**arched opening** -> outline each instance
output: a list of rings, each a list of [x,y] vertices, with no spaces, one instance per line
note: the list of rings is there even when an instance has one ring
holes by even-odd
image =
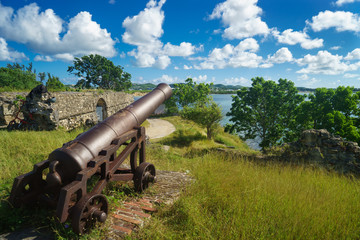
[[[104,99],[100,98],[97,103],[96,108],[96,113],[98,120],[98,122],[100,122],[104,120],[107,116],[106,105],[106,103]]]

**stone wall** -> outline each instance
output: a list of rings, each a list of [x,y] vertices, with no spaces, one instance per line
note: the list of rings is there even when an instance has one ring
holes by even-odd
[[[313,129],[304,131],[298,141],[286,144],[278,149],[273,149],[273,153],[285,161],[296,162],[306,162],[315,163],[323,166],[328,169],[335,170],[341,173],[349,173],[359,175],[360,173],[360,148],[356,142],[347,141],[338,136],[334,136],[324,129],[316,130]]]
[[[91,124],[96,123],[99,121],[96,109],[103,114],[102,118],[104,119],[130,104],[132,103],[134,99],[132,95],[121,92],[103,91],[104,92],[88,91],[90,92],[65,92],[43,93],[34,97],[27,97],[25,106],[23,108],[20,118],[31,119],[30,121],[35,121],[39,128],[50,130],[55,128],[62,127],[69,130],[85,124]],[[0,93],[0,125],[8,125],[11,120],[13,120],[18,108],[14,103],[17,95],[25,96],[29,93]]]

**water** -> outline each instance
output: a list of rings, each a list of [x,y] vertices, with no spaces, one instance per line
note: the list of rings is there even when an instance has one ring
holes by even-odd
[[[222,108],[222,112],[223,118],[220,122],[221,125],[224,126],[228,123],[230,123],[230,117],[225,115],[229,112],[230,112],[232,101],[232,96],[236,94],[211,94],[211,97],[212,95],[214,101]]]

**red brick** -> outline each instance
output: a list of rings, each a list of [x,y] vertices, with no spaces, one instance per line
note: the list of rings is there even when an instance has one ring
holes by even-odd
[[[121,211],[130,213],[133,211],[131,209],[121,208],[117,208],[118,211]]]
[[[138,208],[139,204],[132,202],[125,202],[124,205],[137,206]]]
[[[125,203],[125,207],[130,208],[128,209],[134,210],[141,211],[141,210],[140,206],[138,206],[126,205]]]
[[[129,235],[132,233],[132,230],[128,228],[123,227],[115,225],[114,224],[113,229],[114,229],[122,232]]]
[[[128,217],[121,215],[114,214],[114,216],[115,218],[123,220],[127,222],[133,223],[137,225],[139,225],[143,222],[142,221],[135,219],[134,219],[130,217]]]
[[[157,209],[151,207],[141,206],[142,209],[149,212],[157,212]]]
[[[137,211],[133,210],[132,213],[144,218],[151,218],[151,215],[143,212],[141,211]]]
[[[148,207],[153,207],[153,204],[149,203],[150,202],[146,202],[140,201],[140,205],[144,205]]]

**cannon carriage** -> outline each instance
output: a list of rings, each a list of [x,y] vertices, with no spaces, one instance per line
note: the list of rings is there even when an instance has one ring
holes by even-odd
[[[110,181],[133,181],[136,191],[141,192],[147,188],[151,182],[156,182],[156,171],[153,164],[146,162],[145,145],[145,128],[140,126],[161,104],[171,96],[171,88],[166,84],[159,84],[154,90],[125,108],[116,113],[61,147],[53,151],[46,160],[34,165],[33,171],[15,178],[9,201],[16,207],[23,205],[29,205],[44,203],[56,209],[56,215],[61,223],[71,219],[73,230],[79,234],[89,232],[96,222],[105,222],[108,214],[108,203],[106,197],[100,193]],[[130,155],[130,168],[125,168],[121,166]]]

